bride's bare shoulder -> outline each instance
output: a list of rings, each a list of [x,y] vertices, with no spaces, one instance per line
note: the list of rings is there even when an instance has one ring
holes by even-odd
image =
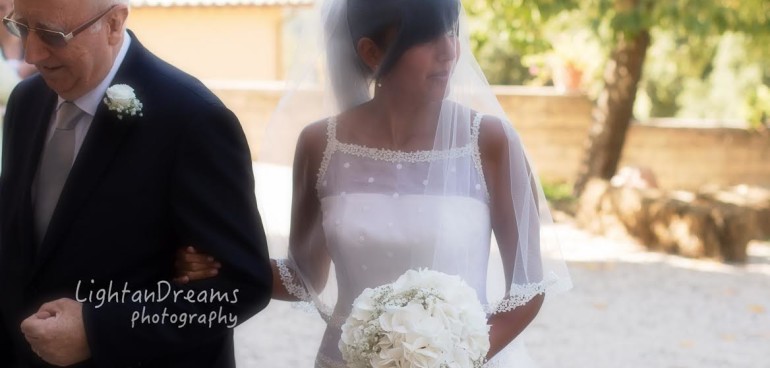
[[[329,117],[312,123],[303,128],[298,139],[298,149],[305,150],[310,153],[322,153],[327,143]]]
[[[493,115],[484,115],[481,120],[479,128],[479,147],[482,152],[486,151],[487,153],[498,152],[507,145],[507,135],[503,120]]]
[[[478,142],[482,158],[485,163],[494,164],[498,164],[501,158],[509,155],[511,150],[519,151],[523,149],[520,137],[509,121],[505,120],[493,115],[484,115],[481,121],[480,126]]]

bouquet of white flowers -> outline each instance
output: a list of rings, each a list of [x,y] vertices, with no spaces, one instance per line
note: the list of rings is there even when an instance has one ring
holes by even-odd
[[[394,282],[374,289],[367,289],[353,302],[353,310],[343,326],[339,347],[349,368],[383,368],[388,367],[419,368],[454,368],[481,367],[489,347],[489,328],[484,310],[474,290],[459,277],[430,270],[409,270]]]

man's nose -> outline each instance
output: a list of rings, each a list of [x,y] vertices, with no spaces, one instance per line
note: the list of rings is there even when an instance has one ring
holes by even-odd
[[[30,32],[27,36],[23,41],[25,49],[25,54],[24,59],[27,63],[35,65],[47,59],[50,55],[50,51],[49,46],[45,44],[35,32]]]

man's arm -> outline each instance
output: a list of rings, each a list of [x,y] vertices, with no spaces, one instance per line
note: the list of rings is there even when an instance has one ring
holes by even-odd
[[[179,141],[175,167],[171,175],[173,179],[170,207],[177,232],[183,244],[193,244],[203,251],[217,258],[223,266],[217,277],[188,284],[181,287],[172,284],[172,290],[213,290],[233,296],[233,291],[237,290],[237,303],[227,302],[212,304],[182,302],[175,304],[171,301],[145,304],[147,314],[179,314],[186,313],[209,314],[222,308],[224,314],[233,313],[242,322],[264,308],[270,300],[272,277],[263,228],[256,206],[251,158],[245,137],[237,118],[228,110],[221,106],[214,106],[206,116],[198,116],[186,125]],[[204,326],[193,324],[183,328],[167,324],[142,324],[131,327],[132,312],[143,310],[141,305],[108,303],[99,308],[84,304],[83,317],[92,357],[97,366],[113,366],[145,360],[189,350],[227,332],[226,323]]]
[[[2,310],[0,308],[0,365],[5,366],[13,366],[15,362],[13,347],[10,335],[11,331],[6,325]]]
[[[7,210],[7,206],[2,204],[7,201],[5,192],[7,189],[5,184],[10,162],[11,136],[11,129],[13,125],[11,121],[13,109],[11,102],[15,101],[14,97],[20,92],[15,92],[10,98],[3,117],[2,136],[2,166],[0,169],[0,208],[0,224],[4,223],[2,218],[5,214]],[[0,308],[0,366],[13,366],[14,354],[11,336],[12,331],[16,332],[17,330],[11,330],[11,326],[7,326],[5,316],[2,308]],[[13,295],[4,295],[10,291],[0,288],[0,299],[13,298],[18,297]],[[0,235],[0,257],[7,257],[8,251],[4,252],[2,241],[4,236]],[[0,267],[9,260],[0,258]],[[6,277],[4,273],[0,272],[0,277]],[[0,280],[0,286],[4,284],[4,280]]]
[[[5,176],[3,173],[8,171],[8,167],[10,162],[11,138],[13,123],[11,120],[13,113],[13,103],[17,98],[14,97],[20,92],[17,92],[9,97],[8,103],[5,107],[3,118],[2,135],[2,167],[0,170],[0,194],[2,189],[2,182]],[[14,91],[19,90],[16,87]]]

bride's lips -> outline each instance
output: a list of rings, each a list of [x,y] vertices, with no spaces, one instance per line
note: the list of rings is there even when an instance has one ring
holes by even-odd
[[[428,76],[430,79],[434,79],[445,80],[449,79],[450,73],[449,71],[441,71],[439,72],[433,73]]]

